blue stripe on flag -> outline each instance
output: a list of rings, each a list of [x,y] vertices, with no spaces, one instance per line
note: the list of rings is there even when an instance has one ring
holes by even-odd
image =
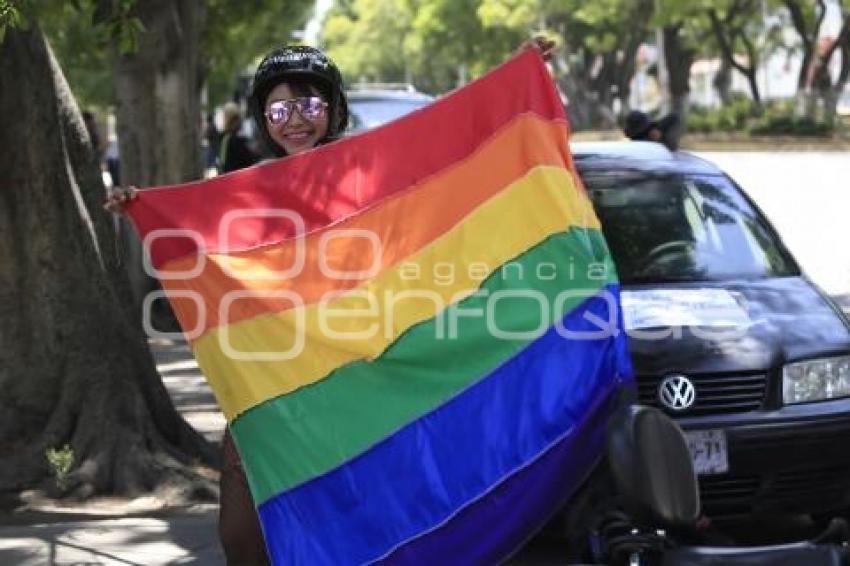
[[[590,418],[615,385],[631,377],[624,337],[585,340],[565,339],[553,327],[507,362],[441,406],[409,424],[360,455],[329,472],[270,499],[258,508],[270,555],[274,564],[341,564],[369,562],[388,555],[398,548],[408,560],[416,548],[429,548],[428,537],[454,532],[483,532],[494,525],[480,522],[480,514],[461,511],[498,490],[498,486],[522,470],[546,475],[563,474],[567,494],[574,488],[602,449],[598,442],[591,442],[593,450],[581,448],[584,435],[601,435],[601,428],[580,428]],[[598,297],[591,297],[566,315],[563,326],[571,330],[598,331],[599,327],[584,316],[589,313],[607,321],[610,303]],[[476,546],[475,555],[489,556],[504,544],[527,537],[536,523],[512,523],[513,533],[504,532],[497,541],[489,537],[466,540],[466,544]],[[620,287],[611,284],[602,289],[617,297]],[[546,493],[532,493],[530,497],[546,497]],[[523,482],[525,489],[540,490]],[[478,524],[448,524],[469,521]]]

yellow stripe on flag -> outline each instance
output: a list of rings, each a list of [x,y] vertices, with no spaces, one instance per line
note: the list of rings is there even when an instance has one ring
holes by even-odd
[[[563,167],[538,166],[479,207],[453,228],[414,255],[369,281],[322,302],[260,316],[210,330],[194,343],[194,351],[199,364],[213,387],[226,418],[230,421],[244,411],[262,402],[322,379],[334,370],[353,361],[376,358],[405,331],[415,324],[429,319],[476,290],[484,279],[507,262],[554,234],[575,227],[600,228],[591,206],[584,192],[576,189],[572,174]],[[297,304],[298,298],[293,294],[290,298]],[[227,298],[221,306],[227,308]]]

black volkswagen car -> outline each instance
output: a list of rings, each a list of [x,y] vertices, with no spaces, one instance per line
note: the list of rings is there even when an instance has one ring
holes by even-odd
[[[817,514],[850,507],[850,322],[840,309],[804,275],[764,215],[732,179],[706,160],[650,142],[602,142],[573,144],[574,159],[599,217],[622,283],[623,312],[641,403],[659,407],[675,417],[686,433],[700,481],[704,508],[711,516],[761,512],[803,512]]]

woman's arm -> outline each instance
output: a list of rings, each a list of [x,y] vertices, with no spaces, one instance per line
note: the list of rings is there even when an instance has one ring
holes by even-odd
[[[522,44],[517,51],[518,52],[526,48],[530,47],[538,51],[544,60],[545,61],[550,61],[553,53],[556,46],[556,42],[540,35],[538,35]]]

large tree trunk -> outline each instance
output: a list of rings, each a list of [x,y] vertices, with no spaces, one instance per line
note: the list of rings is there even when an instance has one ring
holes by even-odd
[[[633,11],[630,20],[630,25],[626,26],[626,31],[622,40],[621,57],[618,61],[617,78],[617,91],[622,104],[619,118],[624,118],[631,109],[629,103],[631,88],[631,83],[636,71],[636,56],[641,45],[646,41],[649,34],[649,22],[653,15],[653,3],[649,0],[639,0],[634,3]]]
[[[682,40],[680,32],[682,24],[664,26],[663,31],[664,58],[667,69],[670,106],[670,111],[678,114],[683,128],[686,121],[686,114],[688,110],[690,89],[690,72],[695,56],[695,51],[691,48],[685,46]]]
[[[724,58],[720,58],[720,66],[711,83],[717,92],[723,106],[730,102],[731,98],[732,70],[732,65]]]
[[[815,0],[815,20],[811,24],[806,21],[805,12],[802,2],[805,0],[783,0],[783,3],[789,12],[793,26],[800,39],[803,53],[801,68],[798,76],[795,109],[795,116],[815,119],[817,104],[817,94],[814,87],[818,64],[818,41],[821,27],[826,15],[826,7],[823,0]]]
[[[116,55],[115,72],[117,107],[117,125],[120,149],[122,184],[142,187],[180,183],[200,178],[203,170],[200,139],[201,116],[200,105],[202,67],[199,58],[200,35],[205,15],[202,3],[179,0],[148,0],[139,9],[139,16],[146,30],[139,35],[137,50],[132,53]],[[124,222],[122,234],[135,304],[138,310],[145,295],[158,288],[156,282],[142,270],[141,247],[133,231]]]
[[[185,493],[213,495],[215,488],[191,467],[197,462],[214,463],[216,456],[209,444],[177,414],[160,379],[138,324],[131,319],[127,278],[118,266],[111,223],[102,209],[104,189],[79,110],[57,64],[35,24],[29,31],[7,30],[0,52],[0,148],[0,256],[0,462],[0,491],[15,492],[32,487],[49,487],[51,475],[44,455],[48,449],[69,444],[75,457],[69,489],[77,496],[108,493],[132,495],[166,485],[193,490]]]
[[[842,27],[836,40],[823,55],[823,61],[816,78],[816,84],[824,104],[824,121],[829,124],[834,124],[837,114],[837,103],[847,84],[850,73],[850,9],[843,14],[844,19]],[[841,53],[841,65],[834,85],[829,70],[829,63],[836,52]]]
[[[720,50],[723,69],[733,67],[745,76],[756,108],[761,109],[761,97],[756,77],[759,64],[756,48],[748,36],[745,27],[736,25],[735,19],[747,10],[751,11],[755,9],[755,3],[742,3],[731,6],[722,21],[716,10],[712,8],[707,11],[714,36]],[[747,66],[737,60],[734,48],[736,40],[740,40],[747,52]],[[726,95],[728,99],[728,89]]]
[[[560,90],[566,98],[566,110],[569,118],[570,126],[573,131],[579,131],[597,127],[616,127],[616,118],[611,110],[600,103],[592,86],[590,72],[586,69],[587,63],[572,64],[568,62],[572,57],[555,57],[556,80]],[[587,53],[584,57],[575,58],[581,61],[588,59]]]
[[[830,100],[825,109],[825,118],[827,123],[832,124],[835,122],[837,115],[837,104],[840,97],[845,90],[850,79],[850,14],[845,21],[845,34],[841,38],[840,48],[842,61],[838,76],[834,86],[832,87]]]

